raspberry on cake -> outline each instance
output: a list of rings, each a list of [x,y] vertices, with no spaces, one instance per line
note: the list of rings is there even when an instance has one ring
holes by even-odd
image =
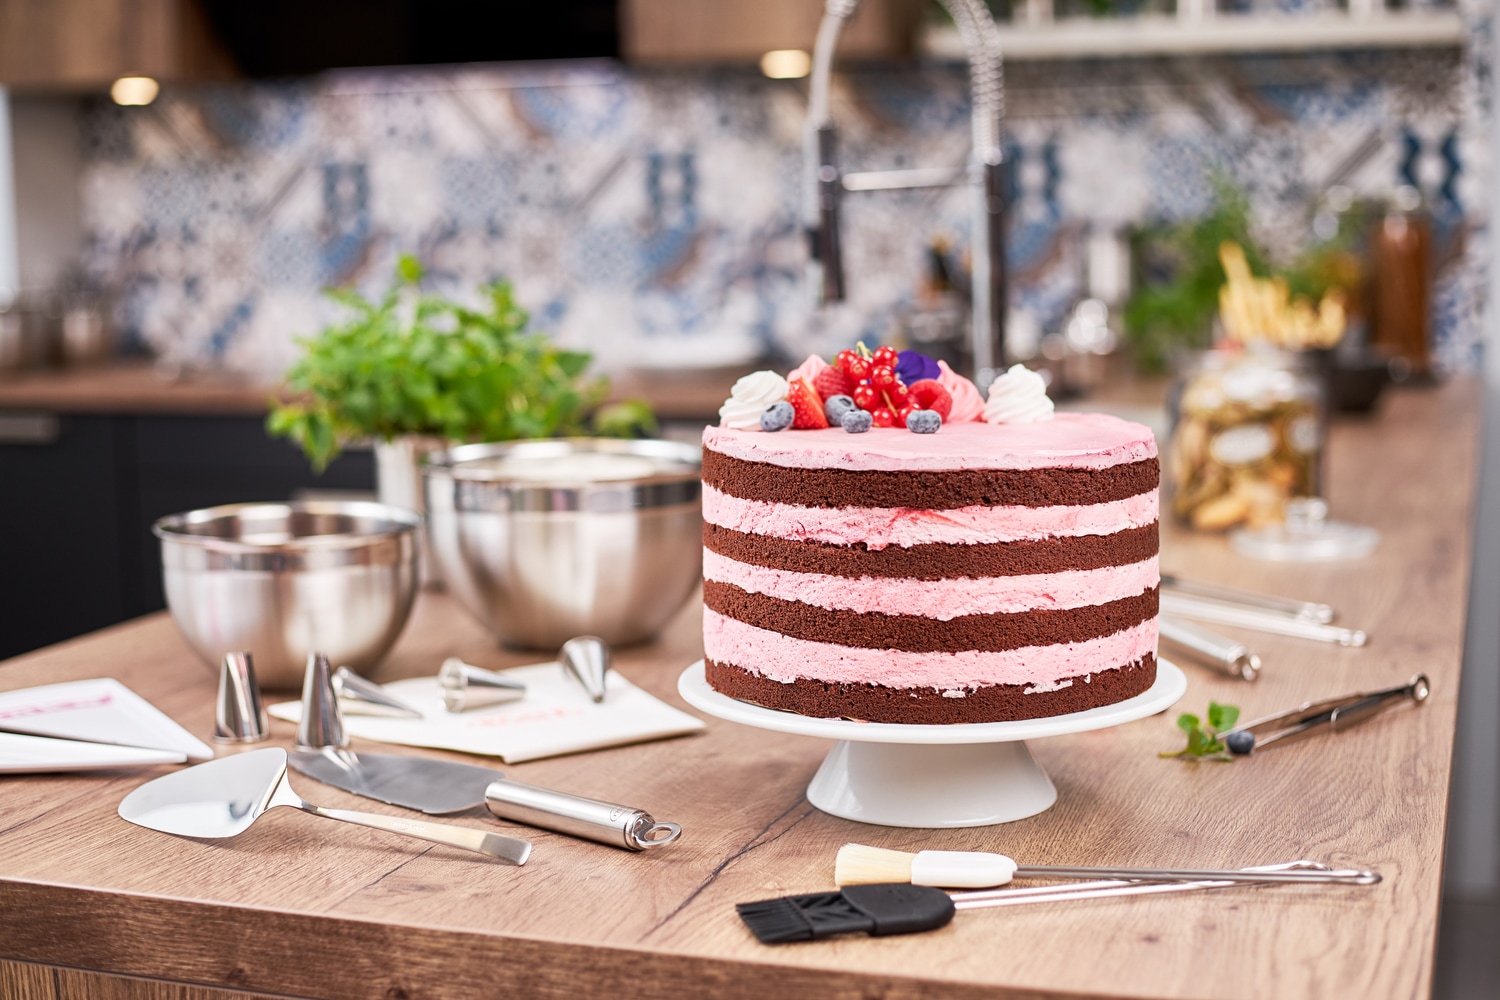
[[[1154,440],[1148,428],[1104,415],[1043,413],[1028,382],[1003,407],[992,393],[992,407],[1036,423],[944,422],[938,434],[912,434],[905,427],[852,435],[840,427],[775,434],[717,426],[704,430],[704,636],[708,682],[722,694],[811,716],[905,723],[991,722],[1066,714],[1130,698],[1152,687],[1156,673],[1158,463]]]

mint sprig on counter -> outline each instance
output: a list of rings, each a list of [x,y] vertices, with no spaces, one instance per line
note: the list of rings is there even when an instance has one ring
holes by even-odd
[[[1182,750],[1159,753],[1161,758],[1184,757],[1222,761],[1229,761],[1235,759],[1221,737],[1233,728],[1240,714],[1240,708],[1211,701],[1209,705],[1207,725],[1198,716],[1188,713],[1180,714],[1176,725],[1186,733],[1188,743]]]

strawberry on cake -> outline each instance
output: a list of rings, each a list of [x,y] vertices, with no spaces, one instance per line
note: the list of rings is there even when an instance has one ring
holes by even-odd
[[[708,683],[730,697],[815,717],[926,724],[992,722],[1066,714],[1124,700],[1148,690],[1155,680],[1158,601],[1158,466],[1154,437],[1146,427],[1101,414],[1054,414],[1040,377],[1018,365],[995,382],[986,401],[971,382],[919,353],[885,349],[842,353],[832,366],[814,356],[787,377],[765,371],[742,379],[721,411],[721,424],[704,431],[704,637]]]

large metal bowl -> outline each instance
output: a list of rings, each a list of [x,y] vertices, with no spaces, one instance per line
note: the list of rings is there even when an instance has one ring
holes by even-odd
[[[309,651],[326,653],[333,663],[366,673],[387,654],[408,619],[417,588],[416,539],[421,517],[404,509],[365,501],[227,505],[168,516],[157,521],[153,529],[161,542],[166,599],[174,620],[196,652],[214,669],[227,651],[251,652],[258,682],[263,688],[291,690],[300,687]]]
[[[659,440],[562,439],[462,446],[429,456],[424,470],[429,542],[450,593],[508,646],[554,650],[574,635],[593,634],[612,644],[626,644],[651,637],[678,611],[694,589],[701,572],[701,453],[698,447]]]

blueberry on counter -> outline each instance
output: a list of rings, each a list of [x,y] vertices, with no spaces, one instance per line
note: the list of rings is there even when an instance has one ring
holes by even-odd
[[[870,412],[860,409],[854,409],[844,413],[841,419],[840,424],[847,433],[862,433],[870,430],[873,423],[873,418]]]
[[[760,418],[760,426],[763,431],[772,432],[781,431],[791,426],[795,417],[795,411],[791,403],[783,400],[773,404],[764,411]]]
[[[1254,733],[1243,730],[1236,730],[1227,734],[1224,738],[1225,745],[1233,754],[1244,755],[1252,752],[1255,741]]]
[[[842,424],[843,417],[847,412],[857,409],[855,402],[850,396],[843,394],[837,394],[829,397],[824,404],[825,415],[831,425]]]
[[[909,431],[921,434],[929,434],[937,432],[942,423],[941,417],[935,410],[916,410],[908,414],[906,424]]]

